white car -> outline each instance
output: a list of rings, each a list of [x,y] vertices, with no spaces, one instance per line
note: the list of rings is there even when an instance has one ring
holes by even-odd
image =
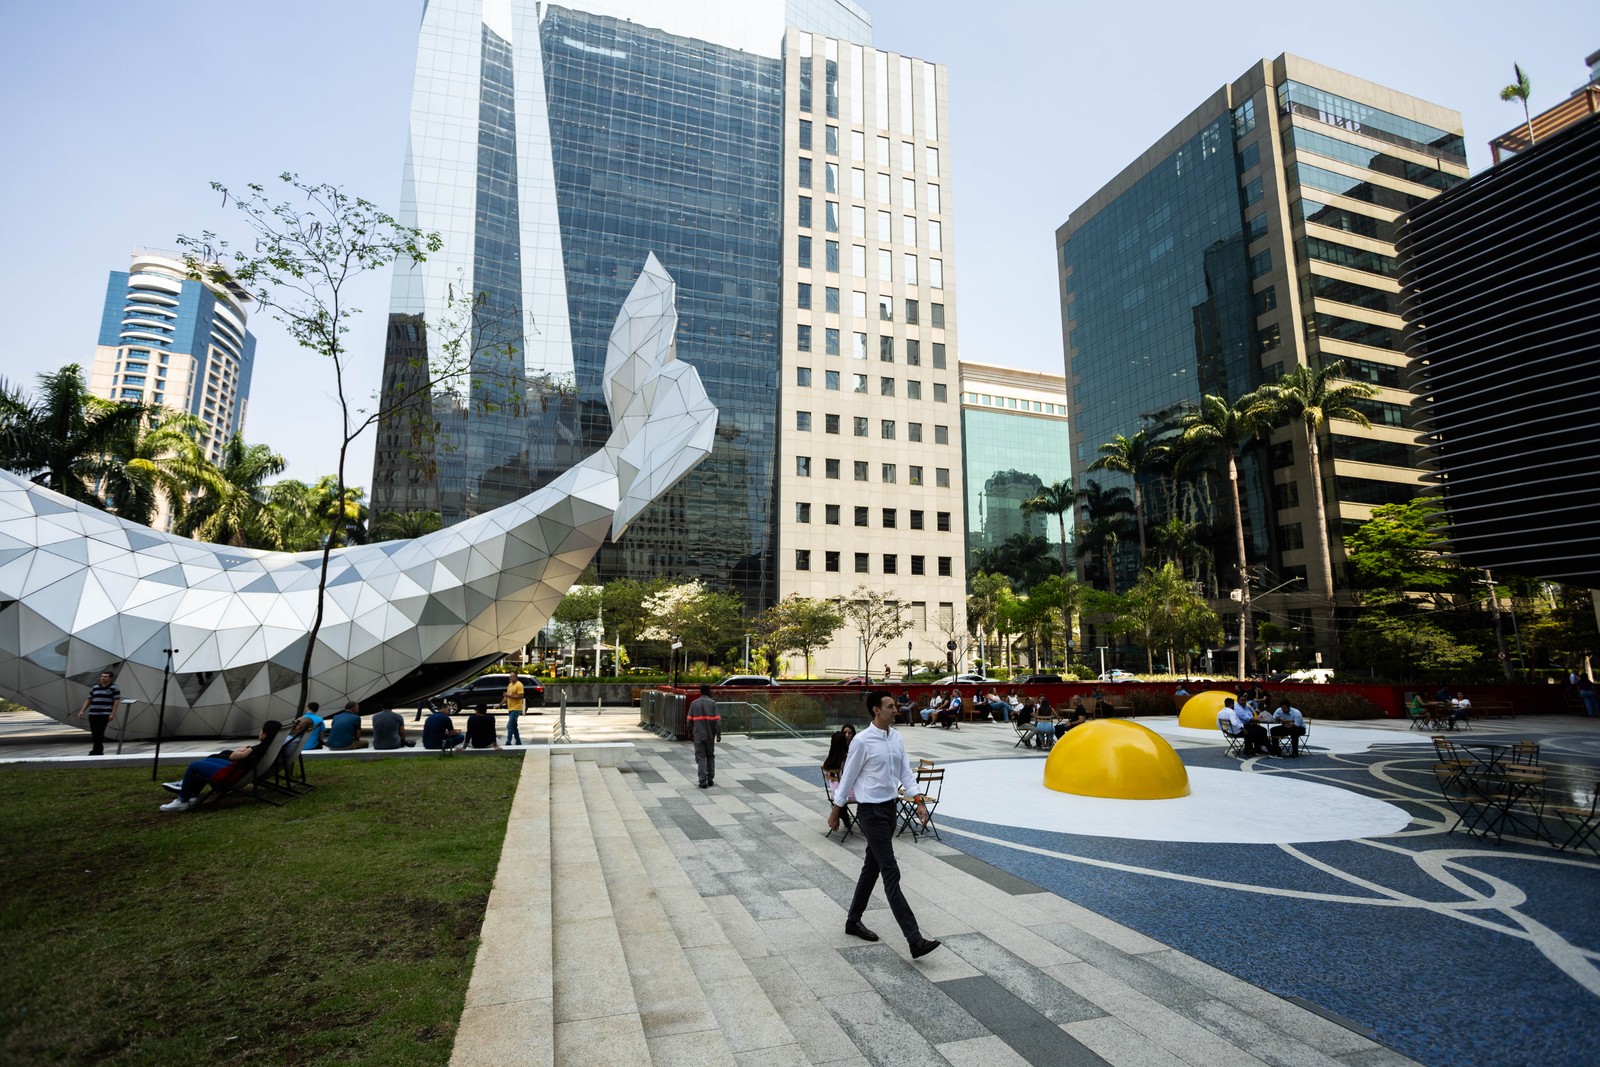
[[[1098,681],[1111,683],[1136,682],[1141,679],[1135,674],[1119,669],[1113,669],[1098,675]]]
[[[996,680],[980,674],[967,673],[950,676],[946,676],[928,684],[944,686],[953,685],[972,685],[999,684]]]
[[[1319,684],[1327,684],[1334,678],[1334,669],[1324,668],[1312,668],[1292,672],[1284,676],[1280,681],[1292,683]]]

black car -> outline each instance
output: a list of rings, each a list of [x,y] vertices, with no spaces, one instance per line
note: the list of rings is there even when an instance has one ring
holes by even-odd
[[[440,702],[449,701],[461,709],[469,711],[480,703],[491,707],[503,701],[506,688],[512,676],[506,673],[494,673],[480,676],[463,685],[447,690],[434,699]],[[526,704],[530,707],[543,705],[545,692],[543,684],[531,676],[521,676],[524,687]]]
[[[1056,684],[1063,683],[1063,676],[1052,674],[1035,674],[1024,677],[1021,681],[1021,684]]]

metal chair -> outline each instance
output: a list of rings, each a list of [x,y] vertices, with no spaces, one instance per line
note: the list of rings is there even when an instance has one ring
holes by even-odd
[[[1600,855],[1600,846],[1596,842],[1596,835],[1600,830],[1600,782],[1596,782],[1591,790],[1589,806],[1567,805],[1550,807],[1545,810],[1556,816],[1565,825],[1569,832],[1567,839],[1556,847],[1559,852],[1571,847],[1575,849],[1587,845],[1596,855]]]
[[[823,769],[821,773],[825,791],[830,807],[837,803],[841,808],[841,822],[842,834],[838,842],[843,845],[854,831],[855,815],[847,799],[843,802],[835,800],[835,788],[839,783],[840,771]],[[835,830],[830,828],[825,836],[831,837]]]
[[[902,797],[899,803],[901,825],[898,834],[902,834],[908,829],[912,832],[914,841],[919,841],[921,836],[932,833],[936,840],[942,841],[934,821],[935,812],[939,802],[945,772],[944,768],[933,768],[931,764],[926,768],[919,768],[916,774],[918,787],[923,797],[924,807],[928,817],[926,824],[922,823],[915,802],[909,797]]]
[[[1231,731],[1219,725],[1219,729],[1226,742],[1226,756],[1236,756],[1240,745],[1244,739],[1242,734]]]

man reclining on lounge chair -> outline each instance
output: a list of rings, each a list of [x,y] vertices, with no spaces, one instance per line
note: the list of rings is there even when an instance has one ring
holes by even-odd
[[[260,753],[264,753],[283,726],[274,719],[263,724],[257,744],[232,750],[225,750],[190,763],[180,783],[164,783],[164,787],[170,789],[177,785],[178,797],[159,808],[166,812],[181,812],[189,810],[200,803],[200,794],[208,784],[215,789],[225,789],[241,779],[257,762]]]

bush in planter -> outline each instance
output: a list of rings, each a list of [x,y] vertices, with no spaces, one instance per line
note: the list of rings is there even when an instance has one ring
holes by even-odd
[[[819,726],[827,721],[826,709],[821,702],[814,697],[799,693],[785,693],[772,698],[767,705],[767,710],[775,716],[796,727]]]
[[[1125,686],[1120,700],[1115,690],[1106,693],[1113,704],[1124,704],[1132,706],[1134,716],[1169,716],[1176,713],[1177,706],[1170,691],[1165,689],[1141,688],[1127,689]]]
[[[1294,707],[1298,707],[1307,718],[1333,720],[1352,720],[1384,718],[1385,714],[1376,704],[1358,694],[1340,691],[1329,692],[1305,690],[1276,696],[1288,695]]]

